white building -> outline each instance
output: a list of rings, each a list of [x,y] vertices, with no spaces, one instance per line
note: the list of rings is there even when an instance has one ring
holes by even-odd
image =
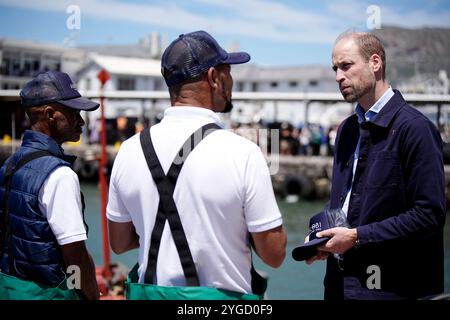
[[[105,83],[104,91],[163,91],[167,90],[164,80],[161,74],[160,61],[155,59],[148,59],[90,54],[88,57],[88,62],[82,69],[77,72],[77,88],[83,92],[98,92],[100,89],[100,82],[98,78],[99,72],[103,69],[109,73],[110,79]],[[105,117],[110,118],[114,118],[120,115],[139,117],[143,115],[144,110],[148,110],[151,102],[149,101],[126,99],[116,99],[105,102]],[[98,111],[90,114],[90,118],[98,117]]]
[[[88,61],[87,65],[77,72],[77,89],[86,91],[99,90],[100,84],[97,76],[101,69],[105,69],[111,77],[105,86],[104,91],[158,91],[165,90],[166,86],[162,77],[160,64],[160,60],[112,56],[93,54],[88,56]]]
[[[232,71],[234,82],[234,91],[253,92],[336,92],[336,87],[335,76],[331,67],[319,65],[279,67],[262,67],[251,64],[240,65],[232,66]]]
[[[2,38],[0,41],[0,89],[19,89],[35,75],[40,72],[52,70],[65,72],[72,76],[80,69],[84,62],[85,52],[81,50],[72,48],[68,48],[56,45]]]
[[[7,39],[0,39],[0,89],[19,89],[38,72],[51,70],[67,72],[77,84],[78,89],[83,93],[90,92],[98,92],[100,85],[97,75],[101,69],[106,69],[112,78],[106,83],[105,91],[163,91],[168,91],[160,72],[160,57],[166,42],[163,36],[153,33],[133,45],[111,45],[89,46],[76,49],[40,43]],[[334,74],[329,66],[269,67],[262,67],[252,64],[232,65],[234,84],[233,92],[337,92],[337,86],[334,79]],[[231,120],[242,122],[258,121],[262,119],[270,120],[291,121],[294,125],[305,122],[305,104],[301,102],[295,103],[282,102],[246,103],[235,101],[235,108],[231,116]],[[168,101],[160,101],[113,99],[105,101],[105,117],[114,118],[120,115],[137,118],[152,117],[159,114],[169,105]],[[324,112],[330,112],[326,105],[310,106],[308,121],[327,121]],[[99,117],[99,111],[89,113],[90,121]]]
[[[232,65],[232,73],[234,81],[233,92],[285,92],[292,93],[333,92],[338,93],[338,86],[335,80],[334,71],[328,66],[317,65],[282,67],[262,67],[252,64]],[[307,122],[316,123],[327,127],[337,123],[350,112],[349,104],[345,103],[338,103],[331,105],[320,103],[312,103],[307,107],[306,102],[265,101],[257,104],[236,102],[234,111],[231,115],[231,121],[248,123],[260,121],[262,119],[268,121],[287,121],[296,126],[301,125]]]

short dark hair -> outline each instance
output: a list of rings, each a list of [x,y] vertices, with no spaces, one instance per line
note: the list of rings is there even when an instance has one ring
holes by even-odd
[[[29,119],[30,123],[30,125],[34,125],[38,122],[42,120],[42,112],[44,108],[47,105],[40,105],[31,107],[25,109],[25,113],[26,113]]]
[[[189,83],[194,83],[200,81],[204,79],[207,73],[204,73],[196,77],[185,81],[179,84],[175,84],[168,87],[169,93],[171,97],[178,97],[180,94],[181,90],[183,86]],[[170,71],[166,71],[167,74],[170,74]]]
[[[182,87],[187,84],[192,83],[198,82],[206,79],[209,69],[205,72],[191,79],[185,81],[179,84],[172,85],[168,87],[170,96],[173,97],[178,97],[180,94]],[[214,69],[220,70],[227,64],[219,64],[210,68],[216,68]],[[170,78],[170,71],[166,69],[164,69],[163,73],[168,75]]]

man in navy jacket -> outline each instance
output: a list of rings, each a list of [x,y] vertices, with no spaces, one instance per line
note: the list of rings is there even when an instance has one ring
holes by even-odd
[[[347,102],[358,102],[354,114],[342,122],[337,133],[330,204],[330,209],[341,208],[346,215],[350,228],[337,227],[323,231],[317,235],[331,237],[307,263],[327,258],[327,272],[324,280],[325,290],[325,299],[415,299],[442,293],[444,280],[443,243],[443,227],[445,223],[445,190],[441,137],[435,126],[422,114],[407,104],[400,93],[390,87],[385,78],[385,52],[380,40],[371,33],[351,33],[340,36],[336,42],[332,55],[332,62],[341,93]]]

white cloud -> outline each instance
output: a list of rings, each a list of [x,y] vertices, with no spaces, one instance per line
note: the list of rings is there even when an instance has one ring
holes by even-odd
[[[237,29],[233,21],[227,21],[227,29],[232,28],[238,30],[240,34],[245,34],[249,30],[248,35],[267,39],[294,42],[302,42],[325,43],[334,38],[335,32],[332,25],[332,21],[324,12],[318,13],[304,9],[295,9],[279,1],[256,0],[194,0],[198,3],[231,11],[240,21],[244,21],[246,25],[241,25]],[[246,26],[256,26],[253,28],[247,28],[241,29]]]
[[[329,13],[329,17],[335,21],[345,21],[345,25],[349,28],[359,26],[365,26],[365,22],[368,16],[366,12],[367,6],[362,1],[352,0],[343,0],[337,1],[330,2],[327,8]]]
[[[382,7],[381,10],[381,16],[382,24],[399,26],[413,28],[429,26],[440,27],[450,27],[450,10],[443,10],[438,13],[432,13],[421,10],[414,10],[409,12],[403,13],[394,12],[388,8]]]
[[[342,1],[330,3],[327,8],[330,12],[330,17],[333,16],[337,19],[344,19],[349,27],[347,28],[358,26],[365,27],[365,23],[368,16],[366,10],[369,5],[377,5],[380,7],[381,25],[392,25],[410,28],[415,28],[427,26],[442,27],[450,27],[450,11],[449,6],[436,12],[440,2],[436,0],[430,2],[424,1],[423,7],[414,7],[410,5],[405,0],[405,4],[401,10],[394,11],[392,7],[385,3],[379,4],[373,1],[368,1],[364,2],[359,0],[340,0]]]
[[[225,1],[221,0],[196,0],[196,2],[204,3],[206,5],[211,5],[231,9],[241,17],[255,21],[267,22],[283,26],[309,26],[313,24],[320,24],[329,25],[329,18],[325,15],[306,10],[296,10],[279,1],[278,2],[265,0],[229,0]]]
[[[66,7],[70,4],[69,1],[65,1],[49,0],[37,2],[37,1],[26,0],[22,1],[4,0],[0,0],[0,5],[2,5],[26,9],[30,9],[42,11],[61,11],[65,12]]]
[[[355,0],[342,0],[338,2],[326,2],[327,6],[320,10],[294,8],[285,3],[267,0],[195,0],[196,3],[211,9],[207,15],[194,12],[190,7],[189,2],[160,2],[153,4],[139,4],[116,0],[82,0],[78,1],[70,0],[50,0],[44,1],[22,0],[0,0],[0,4],[27,9],[65,13],[67,6],[74,4],[80,5],[81,13],[101,19],[126,21],[182,31],[198,29],[205,29],[218,34],[246,36],[261,39],[295,43],[331,43],[338,34],[346,29],[354,27],[364,28],[367,17],[366,8],[370,4]],[[425,25],[450,26],[450,10],[442,10],[437,13],[419,9],[400,12],[395,11],[386,5],[381,5],[381,19],[383,25],[390,24],[412,27]]]

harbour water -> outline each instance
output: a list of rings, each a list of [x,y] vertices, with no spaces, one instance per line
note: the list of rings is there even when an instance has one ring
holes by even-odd
[[[309,201],[301,200],[296,203],[288,203],[280,199],[279,206],[282,213],[288,236],[287,252],[285,261],[279,269],[274,269],[264,265],[256,256],[255,261],[255,268],[265,273],[269,278],[269,284],[267,294],[268,298],[273,299],[300,300],[315,300],[323,298],[323,287],[322,283],[325,270],[325,262],[321,261],[310,265],[300,262],[294,261],[291,256],[292,249],[304,241],[310,216],[324,207],[324,201]],[[87,245],[97,265],[102,265],[103,261],[102,254],[102,242],[100,208],[99,193],[97,184],[91,183],[82,183],[81,187],[86,199],[86,219],[90,229]],[[450,222],[447,221],[444,234],[445,258],[445,292],[450,294]],[[130,268],[137,262],[137,249],[121,255],[116,255],[111,252],[111,262],[120,262]]]

